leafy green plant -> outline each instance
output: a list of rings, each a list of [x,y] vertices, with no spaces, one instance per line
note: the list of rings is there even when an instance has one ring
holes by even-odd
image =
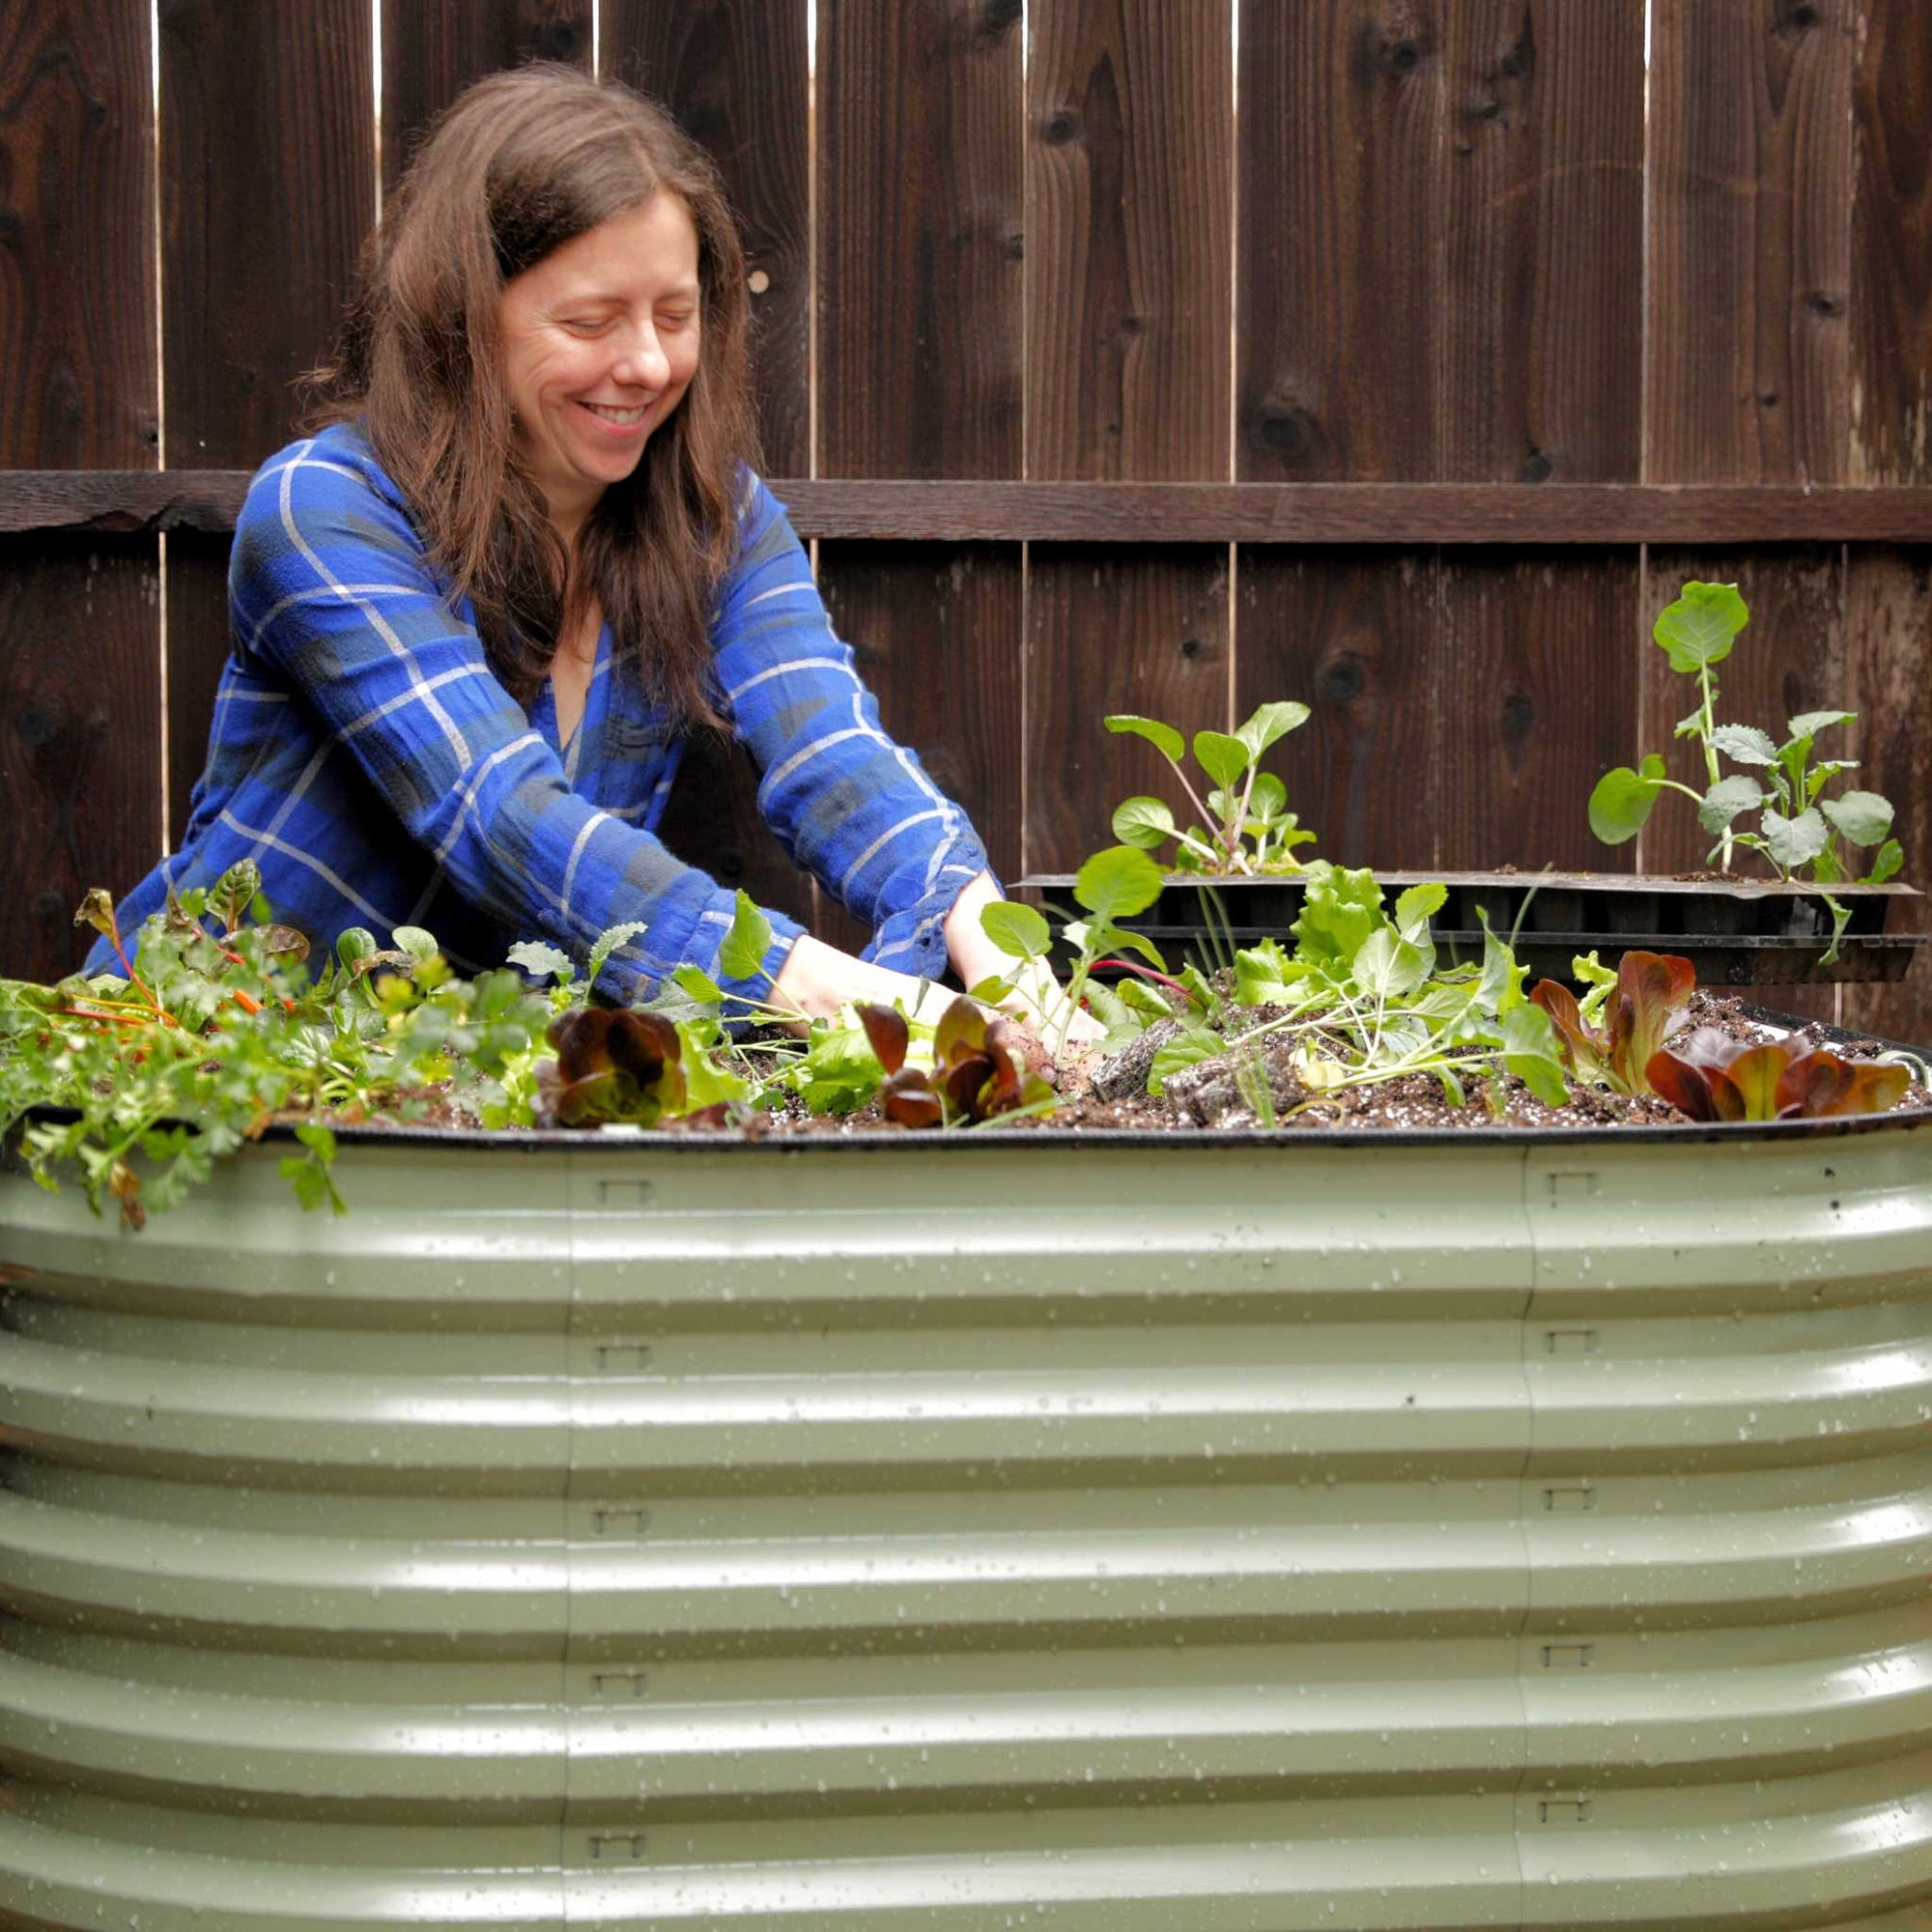
[[[1902,869],[1902,847],[1889,835],[1894,813],[1890,803],[1875,792],[1853,789],[1827,797],[1831,782],[1858,766],[1851,760],[1813,757],[1819,733],[1854,721],[1856,713],[1823,709],[1790,718],[1781,743],[1757,726],[1717,723],[1718,666],[1728,658],[1750,614],[1736,586],[1691,581],[1659,617],[1652,634],[1674,670],[1696,680],[1699,703],[1675,726],[1675,735],[1700,744],[1708,781],[1701,792],[1669,778],[1662,755],[1647,753],[1636,767],[1617,767],[1601,778],[1589,798],[1589,821],[1598,838],[1615,845],[1637,836],[1663,791],[1678,792],[1696,804],[1699,823],[1717,838],[1709,857],[1728,873],[1738,845],[1759,853],[1781,881],[1801,880],[1824,889],[1853,879],[1857,871],[1844,847],[1875,853],[1858,884],[1880,884]],[[1834,927],[1824,962],[1834,960],[1850,911],[1823,889]],[[1725,774],[1721,759],[1746,769]]]
[[[1151,796],[1130,797],[1115,810],[1112,824],[1117,839],[1151,853],[1173,841],[1173,869],[1216,874],[1285,873],[1301,869],[1293,850],[1316,838],[1287,808],[1286,788],[1278,778],[1260,767],[1267,749],[1307,721],[1310,708],[1295,701],[1264,702],[1234,734],[1202,729],[1193,735],[1193,760],[1212,783],[1203,799],[1181,762],[1187,748],[1179,729],[1162,722],[1129,714],[1110,715],[1103,720],[1108,731],[1136,735],[1152,744],[1169,763],[1199,818],[1184,828],[1177,824],[1167,802]]]
[[[1602,989],[1609,1015],[1607,1027],[1600,1030],[1586,1016],[1574,992],[1559,982],[1544,980],[1531,990],[1530,1000],[1551,1017],[1567,1068],[1577,1079],[1638,1097],[1653,1092],[1645,1069],[1663,1043],[1674,1019],[1688,1004],[1695,986],[1694,966],[1687,958],[1634,950],[1623,953],[1611,982]]]
[[[1704,1122],[1827,1118],[1881,1112],[1896,1106],[1913,1077],[1905,1065],[1883,1061],[1850,1062],[1830,1051],[1788,1040],[1760,1043],[1734,1040],[1716,1029],[1698,1029],[1676,1046],[1659,1049],[1646,1067],[1650,1084],[1661,1096],[1692,1120]]]
[[[877,1089],[882,1112],[890,1122],[914,1128],[980,1123],[1004,1116],[1050,1111],[1055,1093],[1039,1075],[1028,1069],[1018,1032],[1009,1020],[988,1013],[972,999],[961,997],[945,1009],[933,1032],[930,1070],[907,1063],[910,1030],[903,1013],[875,1003],[862,1004],[855,1009],[885,1077]]]

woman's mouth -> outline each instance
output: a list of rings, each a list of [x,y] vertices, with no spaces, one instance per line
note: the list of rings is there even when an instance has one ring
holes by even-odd
[[[580,406],[601,422],[614,429],[632,428],[640,424],[648,412],[649,405],[629,406],[621,407],[580,400]]]

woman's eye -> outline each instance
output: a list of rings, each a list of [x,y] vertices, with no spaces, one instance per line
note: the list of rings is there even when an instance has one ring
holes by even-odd
[[[669,329],[680,329],[695,321],[695,314],[688,312],[667,315],[659,317],[659,327]]]
[[[572,332],[581,335],[594,335],[600,333],[608,327],[608,321],[604,319],[588,318],[569,318],[564,320],[562,326]]]

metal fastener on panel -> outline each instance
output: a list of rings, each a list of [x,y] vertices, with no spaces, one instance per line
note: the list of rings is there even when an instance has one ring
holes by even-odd
[[[597,1536],[641,1540],[650,1525],[650,1513],[648,1509],[633,1506],[594,1508],[592,1515],[594,1531]]]
[[[641,1831],[591,1834],[588,1841],[589,1856],[592,1861],[603,1861],[642,1859],[645,1854],[646,1836]]]
[[[1544,1491],[1545,1507],[1548,1512],[1583,1512],[1594,1511],[1596,1507],[1596,1495],[1592,1485],[1586,1482],[1577,1485],[1546,1487]]]
[[[1601,1177],[1594,1171],[1550,1172],[1547,1177],[1550,1200],[1555,1205],[1577,1202],[1601,1195]]]
[[[635,1208],[651,1205],[655,1192],[653,1183],[646,1179],[632,1178],[606,1178],[597,1182],[598,1205],[608,1208]]]
[[[1550,1643],[1542,1646],[1542,1661],[1544,1668],[1589,1668],[1593,1666],[1594,1643]]]
[[[1580,1797],[1539,1800],[1540,1822],[1548,1825],[1578,1825],[1588,1822],[1592,1810],[1589,1797]]]
[[[627,1372],[639,1371],[649,1366],[654,1350],[650,1344],[613,1342],[595,1345],[595,1365],[600,1372]]]
[[[647,1673],[641,1668],[594,1671],[591,1676],[592,1695],[612,1700],[640,1699],[646,1694]]]
[[[1550,1328],[1545,1331],[1545,1351],[1551,1355],[1594,1355],[1599,1352],[1600,1341],[1599,1329],[1591,1327]]]

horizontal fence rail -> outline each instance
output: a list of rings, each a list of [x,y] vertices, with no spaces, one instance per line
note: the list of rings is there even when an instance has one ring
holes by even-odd
[[[1869,542],[1932,543],[1932,493],[1920,488],[1596,484],[1241,484],[773,478],[770,485],[803,538],[964,542],[1566,545]],[[162,471],[0,471],[0,533],[228,532],[233,530],[252,472],[186,469]]]

